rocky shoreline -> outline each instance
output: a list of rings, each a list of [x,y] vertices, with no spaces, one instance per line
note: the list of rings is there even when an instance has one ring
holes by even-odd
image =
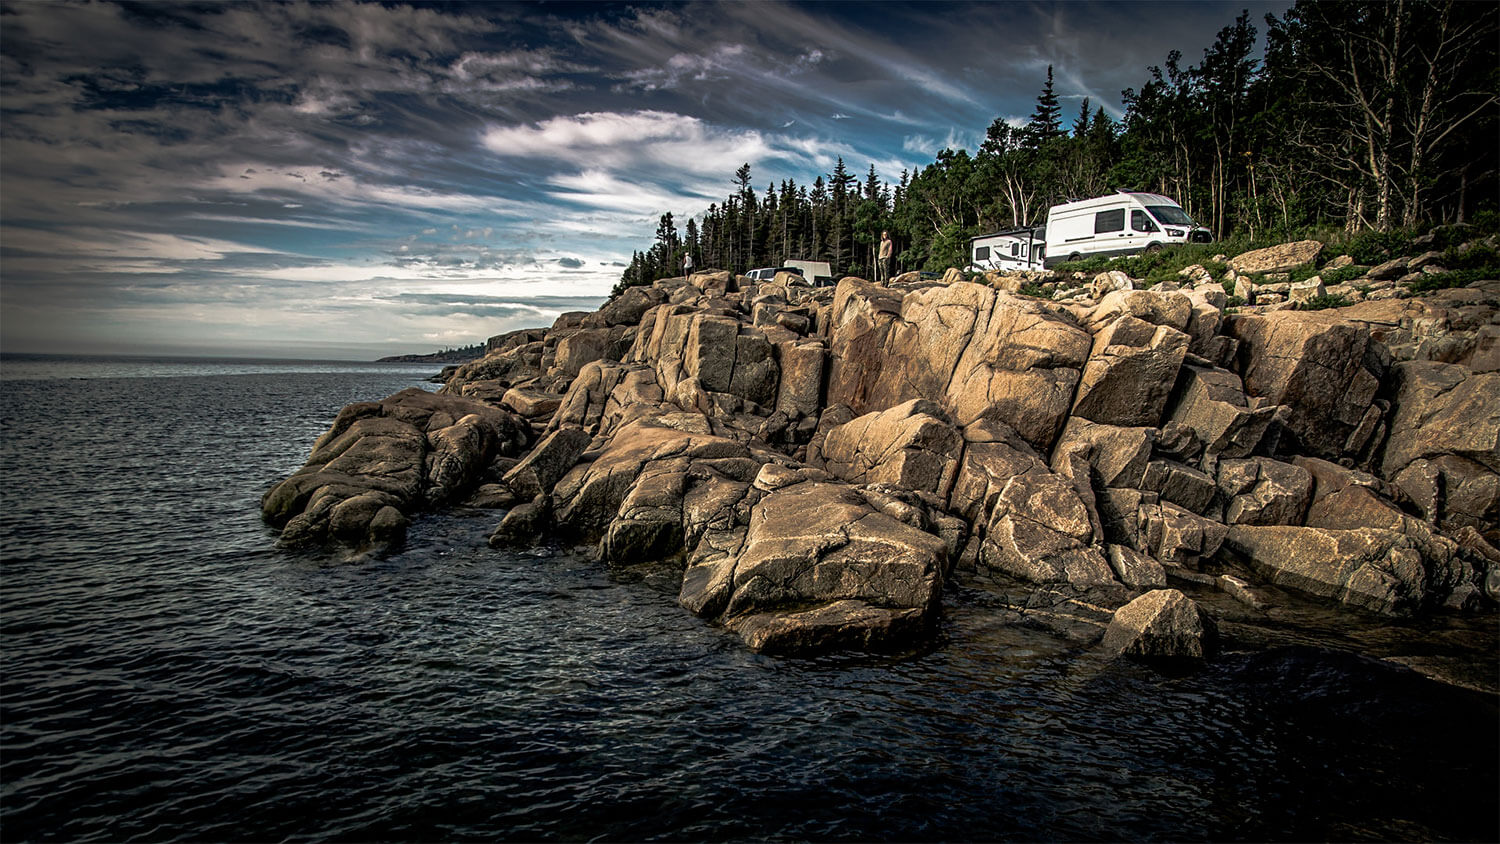
[[[525,547],[545,540],[589,547],[607,565],[680,560],[682,607],[738,634],[751,649],[776,653],[902,647],[931,635],[945,585],[978,576],[1001,584],[1010,597],[996,613],[1007,622],[1044,626],[1112,652],[1148,658],[1211,658],[1223,626],[1297,624],[1284,599],[1315,601],[1356,628],[1460,616],[1493,628],[1500,572],[1500,280],[1413,296],[1413,258],[1345,286],[1363,302],[1318,311],[1297,308],[1329,288],[1273,279],[1319,254],[1304,242],[1236,256],[1219,278],[1200,266],[1150,290],[1118,270],[1087,276],[998,275],[925,281],[911,273],[884,285],[847,277],[834,288],[812,289],[785,275],[760,283],[715,270],[627,289],[595,313],[566,313],[551,327],[492,337],[486,356],[449,371],[438,394],[414,390],[344,408],[302,469],[266,493],[262,511],[288,544],[335,545],[366,554],[399,544],[416,512],[455,504],[504,510],[490,544]],[[1052,298],[1032,296],[1042,280]]]

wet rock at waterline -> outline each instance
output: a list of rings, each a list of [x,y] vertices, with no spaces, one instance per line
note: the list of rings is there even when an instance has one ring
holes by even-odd
[[[1204,658],[1212,655],[1217,647],[1217,632],[1214,622],[1194,601],[1176,589],[1156,589],[1141,595],[1116,611],[1104,635],[1101,646],[1108,653],[1143,658]]]
[[[385,549],[401,541],[409,517],[418,510],[459,500],[479,485],[494,458],[519,454],[529,442],[529,428],[521,418],[491,405],[461,397],[437,395],[413,387],[381,401],[349,405],[341,411],[330,429],[316,443],[305,467],[267,491],[261,505],[265,519],[281,528],[282,542],[301,545],[330,542],[360,549]]]

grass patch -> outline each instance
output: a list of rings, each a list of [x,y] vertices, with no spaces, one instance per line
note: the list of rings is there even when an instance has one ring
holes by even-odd
[[[1050,294],[1046,291],[1042,285],[1034,283],[1027,283],[1017,291],[1018,295],[1042,299],[1051,299]]]

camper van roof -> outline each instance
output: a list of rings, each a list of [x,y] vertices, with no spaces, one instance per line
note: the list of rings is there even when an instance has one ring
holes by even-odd
[[[1168,197],[1152,193],[1138,192],[1132,192],[1131,195],[1144,204],[1150,205],[1167,203],[1173,205],[1179,205],[1176,201]]]
[[[971,238],[971,242],[982,239],[994,237],[1027,234],[1035,234],[1041,230],[1042,226],[1028,226],[1001,230],[975,236]]]

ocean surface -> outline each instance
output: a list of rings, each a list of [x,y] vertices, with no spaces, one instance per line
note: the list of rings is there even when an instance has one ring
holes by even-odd
[[[907,654],[796,659],[764,658],[676,605],[677,571],[664,565],[616,571],[567,551],[499,552],[484,545],[499,513],[461,510],[417,518],[404,551],[360,564],[278,549],[257,508],[263,490],[296,468],[341,406],[421,384],[436,366],[285,362],[4,358],[0,363],[0,838],[13,841],[340,840],[1496,840],[1499,736],[1495,698],[1439,684],[1386,662],[1304,646],[1224,655],[1197,672],[1175,675],[1111,660],[1052,634],[999,625],[979,588],[952,588],[937,641]]]

